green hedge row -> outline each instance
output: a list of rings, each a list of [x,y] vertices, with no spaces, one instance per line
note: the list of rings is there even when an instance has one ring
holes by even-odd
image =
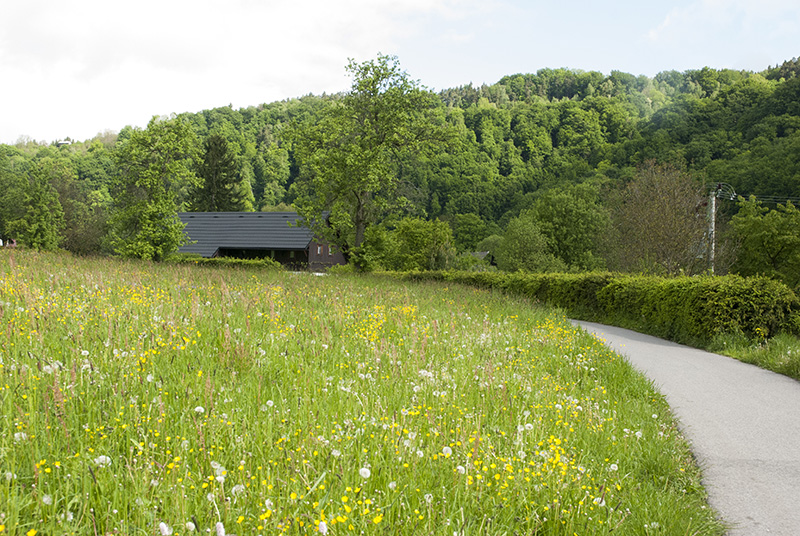
[[[255,268],[260,269],[282,270],[283,266],[278,262],[270,258],[254,259],[240,259],[227,257],[204,258],[199,255],[194,254],[176,253],[166,258],[165,262],[171,264],[187,264],[208,266],[225,267]]]
[[[761,277],[745,278],[733,275],[665,278],[604,273],[569,274],[539,274],[484,272],[412,272],[392,275],[407,280],[437,280],[499,290],[560,308],[573,318],[620,326],[687,344],[705,347],[717,334],[740,332],[751,338],[761,339],[783,332],[800,333],[800,301],[795,293],[783,283]]]

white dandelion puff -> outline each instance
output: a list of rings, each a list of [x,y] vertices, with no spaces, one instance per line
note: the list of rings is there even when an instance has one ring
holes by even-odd
[[[105,455],[101,455],[94,459],[94,463],[100,467],[103,468],[108,467],[112,462],[111,458]]]
[[[442,454],[446,457],[448,457],[452,455],[452,450],[449,446],[445,446],[442,450]]]
[[[202,406],[198,406],[194,408],[194,411],[199,414],[203,414],[205,411],[205,410]]]
[[[464,466],[460,465],[459,464],[456,468],[456,469],[460,474],[464,474],[466,473],[466,469]]]
[[[164,536],[169,536],[173,534],[173,529],[166,524],[167,523],[161,522],[159,524],[159,530],[161,535]]]
[[[319,528],[319,532],[324,535],[326,535],[328,531],[328,529],[327,525],[325,521],[320,521],[318,528]]]
[[[218,522],[217,524],[216,522],[215,528],[216,536],[226,536],[226,532],[224,526],[222,522]]]
[[[359,471],[360,476],[365,479],[367,479],[371,476],[371,472],[369,468],[367,467],[362,467]]]
[[[42,496],[42,503],[44,503],[46,505],[52,505],[53,503],[52,495],[46,494]]]
[[[190,521],[185,524],[186,531],[193,532],[196,530],[196,527],[194,523]]]

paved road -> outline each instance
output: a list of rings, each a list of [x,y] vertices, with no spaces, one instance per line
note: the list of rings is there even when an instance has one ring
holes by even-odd
[[[800,382],[729,358],[680,345],[620,328],[585,322],[575,322],[607,343],[613,349],[628,358],[632,365],[644,373],[666,397],[704,471],[704,484],[708,490],[710,503],[732,527],[729,536],[800,536]]]

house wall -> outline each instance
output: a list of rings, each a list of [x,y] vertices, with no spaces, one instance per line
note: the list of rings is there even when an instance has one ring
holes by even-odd
[[[338,248],[323,242],[312,241],[309,246],[308,257],[308,265],[310,270],[315,271],[323,271],[332,266],[337,265],[342,265],[346,264],[344,256]]]

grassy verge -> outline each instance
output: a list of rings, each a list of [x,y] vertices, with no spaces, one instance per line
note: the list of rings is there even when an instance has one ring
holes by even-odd
[[[800,380],[800,338],[789,334],[780,334],[772,338],[756,340],[741,335],[729,334],[716,337],[708,347],[709,351],[719,353],[762,368],[788,376],[796,380]]]
[[[18,251],[0,256],[0,530],[4,534],[239,534],[593,534],[721,534],[723,530],[706,503],[698,471],[663,398],[623,360],[555,314],[497,293],[438,284],[412,284],[367,277],[326,277],[94,260]]]

